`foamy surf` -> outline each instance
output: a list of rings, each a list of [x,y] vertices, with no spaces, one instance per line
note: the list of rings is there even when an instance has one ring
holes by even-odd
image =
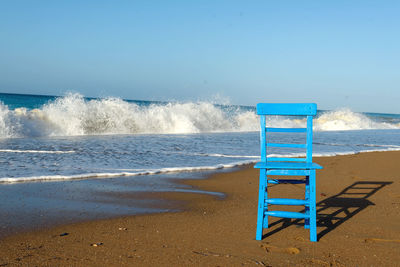
[[[192,155],[200,156],[209,157],[214,157],[231,158],[249,158],[258,159],[261,157],[257,156],[241,155],[234,155],[222,154],[214,153],[210,154],[202,153],[196,153]]]
[[[37,150],[20,150],[4,149],[0,149],[0,153],[27,153],[36,154],[34,153],[43,154],[66,154],[75,153],[75,151],[55,151]]]
[[[332,131],[355,130],[378,129],[400,129],[400,123],[396,123],[380,122],[374,121],[370,118],[363,114],[354,112],[347,108],[336,110],[323,113],[316,118],[314,122],[314,129],[318,131]]]
[[[166,103],[152,102],[142,105],[117,98],[91,99],[89,100],[78,94],[69,94],[64,97],[60,97],[50,101],[39,108],[31,109],[22,107],[12,110],[0,102],[0,137],[6,138],[21,137],[56,136],[108,135],[119,134],[184,134],[214,132],[242,132],[259,130],[259,121],[254,108],[224,105],[216,105],[210,102],[170,102]],[[393,121],[383,121],[378,118],[373,119],[365,114],[354,112],[348,109],[341,109],[333,111],[320,112],[314,122],[314,130],[321,131],[361,130],[370,129],[400,129],[400,117]],[[304,127],[305,121],[294,118],[270,118],[270,122],[281,127]]]
[[[0,178],[0,184],[7,184],[32,182],[61,181],[72,180],[95,179],[99,179],[121,177],[139,176],[152,175],[173,173],[192,172],[210,171],[237,167],[256,162],[254,161],[242,161],[229,164],[220,164],[213,166],[184,167],[177,167],[156,169],[144,170],[131,170],[131,172],[125,171],[121,172],[103,173],[93,173],[70,175],[45,175],[41,176],[21,177],[6,177]]]
[[[154,103],[146,106],[142,106],[116,98],[86,100],[80,94],[70,94],[52,101],[38,109],[29,110],[25,108],[20,108],[10,111],[7,106],[0,104],[0,136],[5,137],[56,136],[68,136],[114,134],[177,134],[211,132],[249,131],[255,131],[257,126],[257,118],[253,112],[242,110],[238,107],[222,107],[206,102],[170,103]]]
[[[240,158],[244,160],[232,162],[227,164],[221,164],[206,166],[171,167],[155,169],[131,169],[127,168],[113,169],[108,169],[108,172],[87,173],[70,175],[44,175],[24,177],[4,177],[0,178],[0,184],[28,183],[35,182],[52,182],[74,180],[97,179],[103,179],[121,177],[146,176],[158,175],[176,173],[184,173],[208,171],[213,171],[238,167],[244,165],[256,163],[261,158],[258,156],[235,155],[219,154],[202,154],[200,153],[196,156],[205,157]],[[361,153],[393,151],[400,151],[400,146],[393,145],[389,146],[379,145],[364,145],[367,147],[375,147],[375,149],[365,149],[361,151],[328,152],[322,153],[314,153],[313,157],[326,157],[346,155],[351,155]],[[290,153],[288,154],[269,154],[268,157],[305,157],[305,153]],[[336,145],[340,146],[340,144],[336,144]],[[102,168],[98,168],[100,171]],[[330,144],[331,146],[335,144]]]

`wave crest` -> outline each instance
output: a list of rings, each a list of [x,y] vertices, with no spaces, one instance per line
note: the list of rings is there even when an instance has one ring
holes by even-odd
[[[29,110],[25,108],[18,108],[10,111],[7,106],[0,102],[0,137],[6,138],[11,137],[64,136],[115,134],[180,134],[210,132],[226,132],[259,131],[259,120],[253,109],[236,106],[222,106],[207,102],[164,103],[139,104],[116,98],[94,99],[88,100],[79,94],[69,94],[64,97],[58,98],[44,105],[39,109]],[[363,114],[353,112],[347,108],[334,111],[322,112],[314,121],[314,128],[318,131],[376,129],[400,129],[400,124],[377,121]],[[271,118],[270,122],[279,127],[301,127],[305,126],[305,120],[294,118]]]
[[[323,113],[314,120],[315,130],[322,131],[354,130],[377,129],[399,129],[400,125],[383,122],[374,121],[363,114],[354,112],[347,108],[343,108],[341,109],[327,112]]]
[[[140,105],[117,98],[111,98],[87,100],[80,94],[68,94],[67,96],[58,98],[39,109],[28,110],[24,108],[19,108],[12,111],[0,102],[0,137],[46,136],[71,136],[82,135],[156,133],[173,134],[178,134],[208,132],[245,131],[257,130],[258,124],[258,117],[252,112],[242,110],[238,107],[230,107],[228,112],[219,106],[206,102],[170,103],[160,104]]]

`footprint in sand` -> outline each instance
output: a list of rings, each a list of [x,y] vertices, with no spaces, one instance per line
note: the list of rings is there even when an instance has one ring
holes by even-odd
[[[294,247],[282,248],[274,246],[267,244],[261,244],[260,246],[268,252],[274,252],[290,254],[295,255],[300,253],[300,251],[299,249]]]

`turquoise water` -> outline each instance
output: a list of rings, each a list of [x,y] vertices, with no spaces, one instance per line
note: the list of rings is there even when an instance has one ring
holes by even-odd
[[[9,108],[9,109],[14,110],[17,108],[21,108],[24,107],[30,109],[40,108],[42,106],[50,101],[51,101],[57,98],[56,96],[34,95],[16,94],[12,94],[0,93],[0,98],[1,102]]]
[[[0,101],[10,109],[13,110],[20,108],[35,109],[40,108],[44,105],[61,97],[60,96],[38,95],[22,94],[0,93]],[[148,105],[152,103],[163,103],[155,101],[133,100],[123,100],[130,103],[134,103],[140,105]],[[96,98],[84,97],[84,99],[88,101],[97,99]]]

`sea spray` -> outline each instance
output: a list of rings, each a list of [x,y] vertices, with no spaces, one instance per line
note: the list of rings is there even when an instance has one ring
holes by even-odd
[[[400,124],[393,124],[385,122],[380,122],[374,121],[366,116],[360,113],[353,112],[347,108],[344,108],[333,111],[325,112],[321,114],[314,120],[315,130],[320,131],[327,131],[350,130],[378,129],[400,129]]]
[[[0,137],[10,137],[14,134],[12,134],[12,130],[10,126],[13,123],[10,123],[9,118],[10,117],[9,115],[10,111],[8,109],[4,104],[0,102]]]
[[[78,94],[68,94],[67,96],[58,98],[44,105],[39,109],[29,110],[25,108],[18,108],[13,111],[1,104],[0,117],[1,137],[62,136],[96,135],[107,134],[172,134],[214,132],[256,131],[258,126],[258,119],[254,112],[243,109],[237,106],[226,106],[222,107],[208,102],[166,103],[152,103],[148,105],[140,105],[117,98],[94,99],[88,100]]]
[[[31,109],[24,107],[12,109],[0,102],[0,138],[19,137],[72,136],[126,134],[179,134],[259,131],[259,120],[254,107],[247,107],[231,105],[218,105],[211,102],[150,102],[128,101],[117,98],[88,99],[79,94],[70,93],[63,97],[50,98],[48,102],[36,108]],[[348,109],[340,109],[332,111],[320,111],[314,121],[314,131],[332,131],[378,129],[400,129],[400,118],[395,118],[390,121],[385,121],[376,116],[353,112]],[[267,123],[280,127],[305,127],[305,121],[296,117],[279,118],[275,117],[269,117]]]

